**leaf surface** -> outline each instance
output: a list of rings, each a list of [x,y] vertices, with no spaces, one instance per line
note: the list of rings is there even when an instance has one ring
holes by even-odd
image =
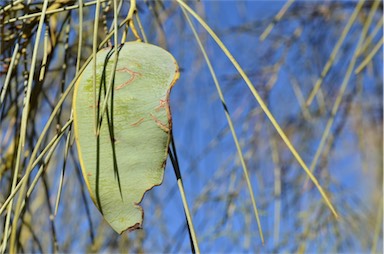
[[[74,95],[74,129],[78,152],[83,175],[92,199],[106,220],[116,232],[121,233],[126,230],[133,230],[141,227],[144,214],[142,209],[139,205],[145,192],[153,187],[162,183],[165,165],[168,154],[168,149],[172,124],[169,102],[170,91],[179,76],[178,66],[172,55],[163,49],[154,45],[137,42],[129,42],[124,44],[119,53],[114,85],[108,105],[102,118],[99,137],[95,133],[95,108],[100,111],[114,65],[114,56],[108,48],[97,52],[97,64],[96,91],[99,104],[94,102],[93,79],[93,65],[89,64],[76,83]]]

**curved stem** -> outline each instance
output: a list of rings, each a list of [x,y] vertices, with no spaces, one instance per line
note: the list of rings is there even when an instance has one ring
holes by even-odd
[[[172,162],[177,181],[183,204],[189,232],[192,239],[192,252],[195,253],[200,254],[199,245],[198,247],[198,242],[194,228],[194,224],[193,223],[192,218],[186,197],[183,184],[180,170],[178,162],[176,150],[175,146],[172,131],[171,134],[171,148],[169,148],[169,153],[171,161]]]

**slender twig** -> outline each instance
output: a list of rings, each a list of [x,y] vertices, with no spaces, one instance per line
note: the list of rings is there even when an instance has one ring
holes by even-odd
[[[369,16],[365,23],[362,31],[352,58],[350,62],[341,85],[338,92],[335,102],[332,108],[330,117],[327,122],[326,126],[321,138],[320,143],[317,149],[314,157],[310,165],[310,172],[313,172],[317,164],[318,159],[319,159],[325,145],[337,113],[341,104],[343,97],[345,91],[350,79],[358,57],[359,49],[363,42],[372,21],[373,14],[377,8],[380,1],[375,1],[372,6]],[[307,178],[304,184],[305,188],[308,185],[309,179]]]
[[[148,40],[144,30],[139,16],[137,12],[136,13],[135,18],[136,18],[139,28],[140,31],[143,38],[143,41],[146,43],[148,43]]]
[[[124,43],[126,40],[127,35],[128,31],[128,28],[131,28],[132,32],[138,41],[141,41],[140,36],[139,36],[134,24],[133,19],[133,15],[137,12],[136,5],[136,0],[130,0],[130,7],[126,18],[124,21],[124,22],[126,25],[122,38],[121,43]]]
[[[2,105],[5,97],[8,86],[10,82],[11,77],[13,70],[14,64],[15,66],[16,59],[19,54],[18,50],[19,48],[19,43],[16,43],[15,48],[14,48],[10,64],[8,67],[8,69],[4,84],[1,90],[0,103],[0,105]]]
[[[24,174],[25,179],[28,179],[31,173],[35,159],[46,134],[56,115],[60,109],[64,101],[74,86],[77,79],[81,75],[85,68],[91,61],[93,56],[91,55],[87,60],[63,93],[60,98],[48,119],[34,147],[30,156],[29,157],[29,161]],[[7,241],[9,233],[9,225],[11,214],[10,210],[7,215],[6,223],[4,229],[8,232],[4,232],[4,238],[2,244],[0,248],[0,252],[5,252],[7,245]],[[22,204],[24,203],[24,199],[25,195],[20,195],[17,206],[17,217],[14,217],[14,221],[13,226],[16,227],[17,223],[16,223],[20,215],[20,211],[22,210]],[[113,35],[113,32],[105,36],[107,37],[100,43],[97,49],[101,48]],[[23,181],[21,187],[20,193],[25,193],[26,185],[28,181]],[[41,34],[41,26],[39,25],[37,34],[36,39],[40,38],[39,34]],[[15,238],[12,238],[12,233],[16,234],[16,230],[11,230],[11,240],[15,241]],[[12,205],[13,197],[8,204],[8,208],[11,209]],[[36,57],[32,57],[32,63],[36,62]],[[33,74],[34,72],[32,68],[30,68],[30,73]],[[119,28],[125,24],[123,21],[119,26]],[[44,22],[44,18],[40,19],[40,23]],[[10,192],[14,190],[16,185],[14,185]],[[34,50],[33,56],[36,55],[36,50]],[[35,42],[35,48],[37,48],[37,44]],[[32,79],[32,74],[29,79]],[[43,15],[46,12],[42,12]],[[14,248],[12,252],[15,252]],[[16,176],[18,174],[15,172]],[[47,3],[48,1],[44,2]],[[45,8],[46,11],[46,5]]]
[[[50,149],[55,147],[60,139],[67,128],[71,126],[73,119],[70,119],[62,128],[60,132],[54,136],[50,142],[44,147],[44,149],[34,161],[32,165],[32,168],[36,167],[41,161],[46,154],[49,153]],[[0,208],[0,215],[2,214],[7,206],[12,200],[19,190],[24,182],[26,181],[28,175],[24,175],[19,181],[15,188],[8,196],[6,200],[5,200]],[[49,157],[48,155],[45,157]]]
[[[174,171],[177,181],[184,208],[185,216],[186,214],[187,223],[191,238],[193,243],[192,250],[193,254],[195,252],[198,254],[200,254],[199,245],[198,247],[198,242],[195,231],[194,226],[186,197],[182,179],[181,173],[178,162],[176,150],[175,146],[172,131],[171,133],[171,148],[169,148],[169,154],[173,165]]]
[[[337,53],[338,53],[340,48],[346,37],[362,7],[365,1],[366,0],[360,0],[358,4],[356,6],[354,10],[342,32],[327,62],[322,71],[320,76],[316,82],[306,102],[306,105],[309,106],[312,102],[321,85],[323,80],[327,74],[336,58]]]
[[[78,72],[80,68],[81,58],[83,34],[83,0],[79,0],[79,14],[78,12],[79,20],[79,30],[78,39],[79,37],[77,52],[76,69],[76,73]]]
[[[34,76],[35,68],[37,60],[38,49],[39,47],[41,34],[48,5],[48,0],[44,0],[43,7],[38,27],[36,34],[36,40],[34,46],[27,86],[27,91],[25,97],[25,104],[23,109],[21,122],[19,143],[18,145],[17,154],[12,185],[12,190],[15,188],[21,166],[22,152],[24,150],[24,146],[26,137],[28,116],[30,111],[30,101]],[[23,199],[23,195],[26,185],[24,184],[22,188],[20,193],[21,193],[16,205],[15,212],[13,219],[12,229],[10,239],[10,247],[9,252],[12,254],[16,253],[17,251],[16,241],[18,220],[21,213],[20,206]],[[6,229],[5,232],[8,230],[9,221],[11,214],[12,202],[11,202],[8,209]],[[3,236],[7,236],[6,232]],[[6,243],[6,238],[4,240]]]
[[[360,55],[369,47],[372,42],[372,41],[380,30],[381,27],[382,29],[383,23],[383,19],[381,18],[379,18],[376,25],[373,30],[365,40],[359,50],[359,55]]]
[[[101,109],[97,123],[96,134],[97,135],[99,135],[101,126],[102,118],[104,114],[107,107],[111,92],[114,86],[115,73],[116,71],[118,60],[118,56],[119,52],[116,42],[117,44],[118,38],[118,29],[117,16],[118,18],[117,7],[116,9],[117,4],[116,0],[114,0],[114,31],[113,29],[114,35],[115,44],[114,51],[114,64],[112,69],[111,70],[112,75],[110,77],[106,94],[102,103]],[[135,24],[131,23],[133,19],[133,14],[135,13],[136,9],[136,0],[131,0],[131,4],[128,15],[127,16],[127,21],[130,25],[132,31],[135,30],[134,25]],[[125,36],[123,34],[122,44],[123,44],[125,40]],[[95,103],[96,105],[96,101],[95,99]],[[137,30],[136,33],[137,35]]]
[[[360,73],[370,62],[372,59],[377,53],[381,47],[384,43],[384,37],[382,37],[376,44],[372,50],[362,62],[356,69],[355,72],[356,75]]]
[[[98,0],[96,4],[95,16],[94,23],[92,50],[93,76],[93,105],[97,105],[97,91],[96,87],[97,79],[97,57],[96,57],[98,46],[97,40],[98,36],[98,27],[100,8],[100,0]],[[97,133],[99,116],[97,113],[97,107],[94,107],[94,131],[95,135]]]
[[[82,7],[88,7],[96,4],[99,2],[105,2],[110,0],[98,0],[87,2],[83,4],[82,3],[81,4],[82,0],[79,0],[79,4],[78,5],[68,6],[63,7],[46,11],[46,15],[48,15],[56,13],[60,13],[64,11],[67,11],[75,9],[82,9]],[[21,16],[14,18],[8,20],[3,23],[6,24],[14,22],[32,18],[36,17],[41,16],[42,12],[38,12],[31,14],[27,14],[23,16]]]
[[[0,9],[0,15],[1,15],[5,12],[9,10],[13,7],[23,2],[23,0],[15,0],[13,1],[9,4],[5,6]]]
[[[268,35],[269,35],[273,28],[276,24],[278,22],[279,22],[288,9],[293,3],[296,0],[290,0],[288,1],[287,1],[274,18],[272,22],[271,22],[260,36],[260,38],[259,36],[260,41],[264,41]]]
[[[280,229],[281,207],[281,190],[282,186],[281,171],[281,166],[279,157],[279,153],[277,145],[277,141],[274,135],[271,134],[270,138],[270,142],[272,157],[272,159],[274,163],[274,200],[275,198],[274,207],[274,222],[273,237],[275,246],[277,246],[279,242]]]
[[[214,32],[200,16],[187,5],[184,1],[180,0],[176,0],[179,4],[183,6],[204,28],[211,36],[219,46],[237,70],[243,79],[268,118],[293,155],[304,170],[313,182],[319,191],[323,198],[325,202],[336,218],[338,217],[338,213],[336,211],[330,200],[316,178],[309,169],[301,157],[288,138],[281,128],[272,114],[248,77],[235,59],[223,43]]]
[[[371,247],[371,253],[375,253],[377,250],[377,244],[380,237],[380,233],[381,233],[383,229],[382,224],[383,226],[383,200],[384,199],[380,198],[380,202],[378,202],[378,206],[377,213],[375,220],[375,227],[373,237],[373,241]],[[377,251],[380,252],[380,250]]]
[[[66,166],[68,158],[68,155],[71,143],[71,137],[72,123],[69,127],[68,133],[67,135],[64,153],[63,164],[60,176],[60,178],[58,190],[56,197],[55,207],[54,212],[54,217],[56,217],[58,210],[58,208],[60,201],[62,189],[63,184],[64,180]],[[71,110],[71,114],[70,119],[72,119],[73,122],[73,110]]]
[[[244,175],[251,198],[251,200],[255,216],[256,221],[258,226],[261,241],[264,245],[264,238],[258,211],[253,191],[253,189],[248,172],[249,171],[245,162],[242,150],[236,133],[234,128],[233,123],[228,110],[223,93],[222,92],[221,88],[215,73],[211,64],[211,62],[194,27],[194,26],[184,8],[182,8],[183,13],[189,24],[191,28],[197,42],[201,50],[209,69],[214,82],[222,104],[226,117],[228,125],[231,131],[232,136],[236,146],[238,155],[241,163]]]
[[[292,76],[290,79],[291,82],[289,83],[291,84],[296,97],[298,101],[304,118],[308,121],[312,120],[312,117],[310,112],[306,106],[305,105],[305,100],[301,89],[296,78]]]

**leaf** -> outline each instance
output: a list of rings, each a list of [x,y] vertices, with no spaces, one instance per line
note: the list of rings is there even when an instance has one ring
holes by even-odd
[[[145,43],[135,42],[129,42],[124,44],[119,53],[114,84],[107,108],[102,118],[99,137],[95,131],[95,108],[100,112],[114,63],[114,56],[108,48],[97,52],[97,66],[96,89],[99,105],[94,103],[93,78],[93,65],[89,64],[78,80],[75,87],[73,106],[74,110],[74,128],[79,158],[84,178],[93,201],[113,229],[120,234],[126,230],[130,231],[141,227],[144,214],[142,209],[139,205],[146,191],[162,183],[165,165],[168,154],[168,149],[172,124],[169,102],[170,91],[179,76],[177,63],[171,54],[159,47]]]

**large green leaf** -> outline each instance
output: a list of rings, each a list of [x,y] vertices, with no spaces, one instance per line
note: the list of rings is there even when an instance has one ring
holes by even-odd
[[[126,230],[133,230],[141,227],[143,218],[143,210],[139,205],[145,192],[154,186],[162,183],[170,139],[171,121],[171,115],[169,105],[169,95],[172,87],[179,76],[177,63],[170,53],[154,45],[137,42],[129,42],[124,44],[119,53],[114,85],[108,105],[101,122],[100,135],[96,136],[95,125],[95,110],[100,111],[114,65],[114,56],[109,48],[97,52],[97,84],[96,88],[99,104],[94,102],[93,83],[93,65],[89,64],[86,68],[76,84],[74,95],[74,126],[76,142],[83,175],[92,199],[110,225],[116,232],[121,233]]]

